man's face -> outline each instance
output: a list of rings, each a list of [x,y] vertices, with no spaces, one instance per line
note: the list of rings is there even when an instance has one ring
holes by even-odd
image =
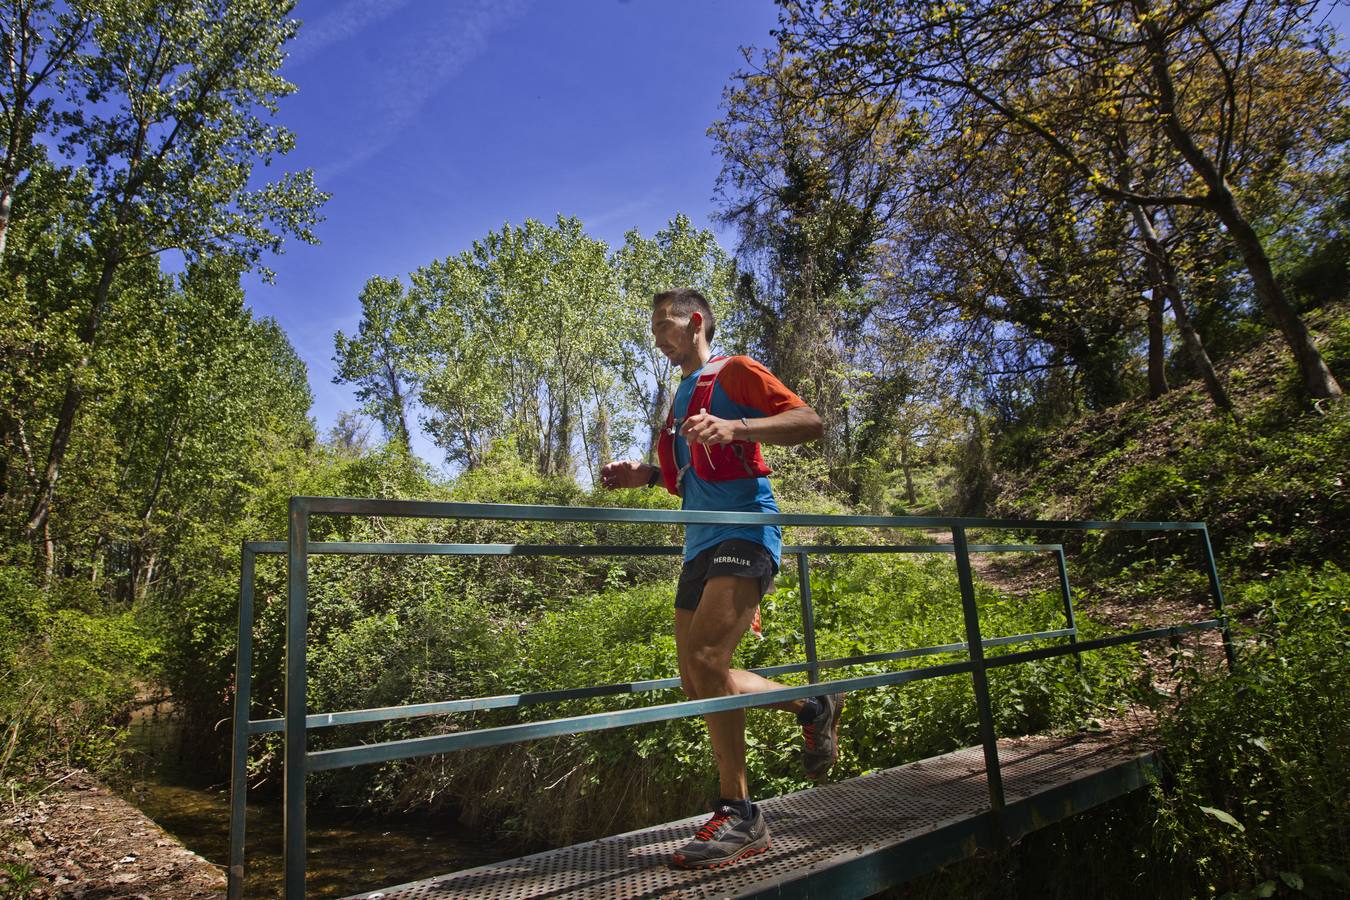
[[[701,328],[701,322],[696,322],[694,317],[681,317],[672,311],[672,303],[666,302],[655,307],[652,314],[652,333],[656,347],[672,362],[678,364],[694,350],[696,329]]]

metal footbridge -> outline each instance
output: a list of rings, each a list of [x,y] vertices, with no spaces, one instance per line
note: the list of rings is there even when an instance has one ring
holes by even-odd
[[[854,692],[947,676],[971,677],[978,711],[981,746],[760,802],[774,840],[770,852],[719,870],[687,872],[668,868],[667,859],[704,816],[359,895],[366,898],[473,898],[864,897],[986,848],[995,848],[1146,784],[1153,761],[1149,751],[1103,737],[997,739],[986,673],[991,669],[1144,641],[1170,639],[1204,629],[1219,629],[1230,667],[1233,649],[1211,542],[1204,523],[1024,520],[776,514],[483,504],[348,498],[292,497],[287,542],[246,542],[242,549],[231,801],[229,899],[244,896],[247,743],[253,734],[283,734],[285,898],[304,898],[306,887],[306,777],[314,772],[655,722],[802,698],[820,693],[821,671],[945,654],[964,654],[964,660],[828,680],[830,692]],[[678,688],[677,678],[369,709],[310,714],[307,702],[308,559],[314,555],[376,556],[679,556],[679,546],[649,545],[411,544],[310,541],[313,516],[341,516],[624,524],[746,524],[825,528],[950,529],[951,544],[785,545],[782,558],[797,560],[804,660],[755,670],[766,677],[804,672],[809,683],[757,694],[718,697],[311,751],[306,744],[309,730]],[[1063,546],[1059,544],[971,544],[970,530],[1188,532],[1197,537],[1215,609],[1213,618],[1085,640],[1079,638]],[[953,555],[960,591],[966,641],[938,646],[896,649],[838,659],[818,659],[810,585],[810,557],[854,553],[940,553]],[[982,635],[971,568],[971,553],[1048,552],[1056,558],[1065,627],[1022,635]],[[287,588],[284,717],[251,720],[254,567],[259,554],[287,556]],[[985,656],[986,649],[1034,642],[1037,647]]]

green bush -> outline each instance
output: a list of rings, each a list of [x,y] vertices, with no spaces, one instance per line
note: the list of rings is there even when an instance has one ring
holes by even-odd
[[[105,613],[69,606],[51,606],[79,593],[78,586],[58,581],[47,593],[33,583],[25,570],[10,566],[0,567],[0,780],[16,787],[32,780],[44,766],[104,768],[117,756],[122,734],[113,724],[126,713],[138,689],[153,682],[158,673],[158,647],[129,613]]]
[[[1183,668],[1180,703],[1161,713],[1158,735],[1161,776],[1148,792],[1138,792],[1029,835],[1010,851],[956,863],[885,895],[896,900],[950,900],[971,897],[1125,900],[1143,897],[1177,900],[1204,896],[1240,900],[1268,897],[1332,898],[1350,895],[1350,813],[1346,782],[1350,748],[1350,574],[1331,564],[1319,570],[1301,569],[1231,592],[1239,604],[1252,610],[1251,626],[1237,630],[1238,669]]]
[[[1184,869],[1199,893],[1234,891],[1240,896],[1271,896],[1273,891],[1329,896],[1350,888],[1350,799],[1346,777],[1350,765],[1350,574],[1329,564],[1319,571],[1305,569],[1282,574],[1238,592],[1242,604],[1254,610],[1247,633],[1239,633],[1238,669],[1231,677],[1194,675],[1183,704],[1162,719],[1161,735],[1167,764],[1166,779],[1157,787],[1159,843],[1176,865]]]

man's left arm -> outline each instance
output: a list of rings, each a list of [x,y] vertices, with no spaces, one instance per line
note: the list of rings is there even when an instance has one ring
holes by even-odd
[[[723,444],[737,439],[777,445],[795,445],[818,439],[823,435],[823,426],[818,415],[794,393],[784,386],[762,365],[746,357],[734,357],[721,376],[723,387],[734,402],[760,410],[766,414],[761,416],[735,419],[721,419],[704,410],[687,418],[681,432],[690,443]]]
[[[688,417],[681,432],[690,443],[723,444],[738,440],[788,446],[800,444],[819,439],[823,433],[823,425],[819,417],[811,407],[804,405],[771,416],[739,419],[721,419],[704,411]]]

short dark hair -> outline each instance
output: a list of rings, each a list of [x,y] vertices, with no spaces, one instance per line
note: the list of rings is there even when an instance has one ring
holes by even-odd
[[[686,318],[696,311],[700,313],[703,320],[705,337],[711,343],[715,333],[716,321],[709,301],[697,290],[690,288],[681,288],[659,292],[653,296],[652,305],[653,310],[668,301],[671,305],[671,311]]]

